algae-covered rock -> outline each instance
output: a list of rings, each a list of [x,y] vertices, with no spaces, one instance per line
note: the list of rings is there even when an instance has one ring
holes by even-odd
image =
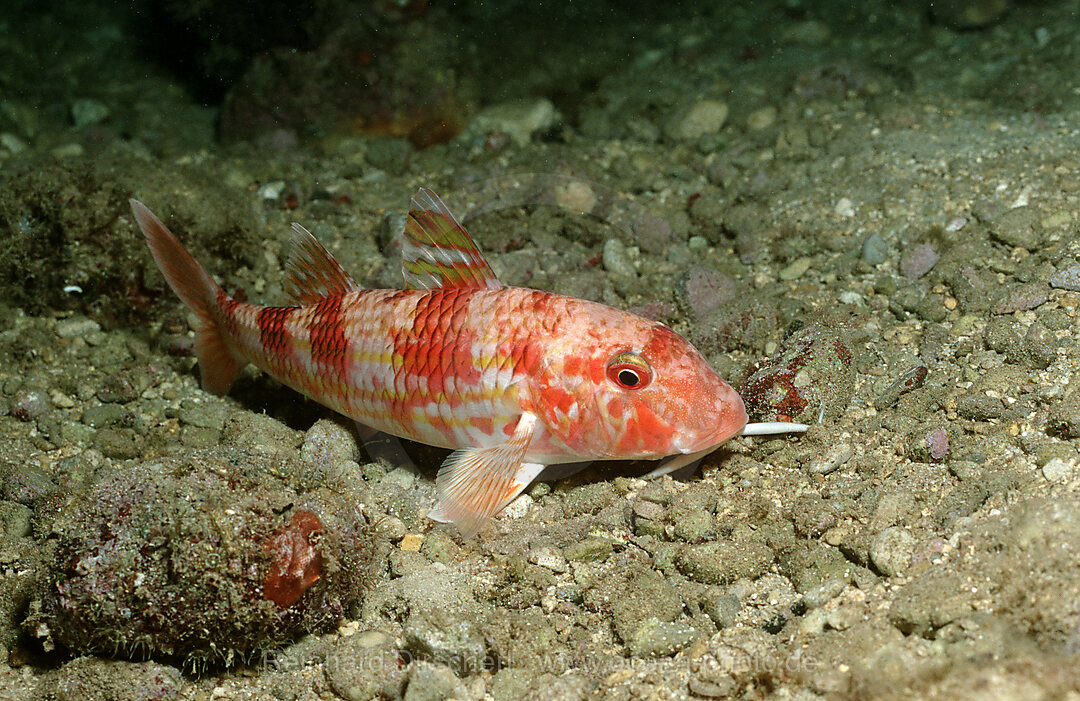
[[[336,623],[362,596],[372,544],[363,518],[351,505],[327,489],[300,493],[262,471],[248,452],[237,450],[197,451],[108,472],[56,516],[51,526],[57,542],[50,568],[24,627],[49,647],[59,644],[76,653],[138,656],[156,655],[198,662],[227,662],[252,650],[277,645],[301,633],[323,629]]]

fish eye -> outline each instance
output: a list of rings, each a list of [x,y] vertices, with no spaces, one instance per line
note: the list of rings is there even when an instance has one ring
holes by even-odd
[[[607,376],[609,380],[621,388],[629,390],[635,390],[644,388],[651,382],[653,375],[652,369],[642,356],[633,352],[623,352],[613,356],[607,365]]]

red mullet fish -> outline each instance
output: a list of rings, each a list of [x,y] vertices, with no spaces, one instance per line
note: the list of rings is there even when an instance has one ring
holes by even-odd
[[[672,459],[650,474],[665,474],[701,458],[735,435],[803,431],[804,424],[749,424],[742,400],[690,343],[664,325],[598,303],[537,290],[505,286],[495,276],[475,242],[434,192],[422,188],[411,201],[403,242],[404,289],[362,289],[305,228],[294,223],[285,287],[295,306],[272,307],[244,303],[229,296],[146,206],[132,199],[132,211],[168,284],[197,317],[196,350],[205,390],[225,394],[245,365],[252,363],[287,386],[377,431],[453,450],[435,478],[439,501],[428,517],[455,524],[467,538],[523,491],[547,465],[595,459]]]

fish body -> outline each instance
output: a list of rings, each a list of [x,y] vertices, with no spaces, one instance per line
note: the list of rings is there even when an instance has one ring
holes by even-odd
[[[297,304],[278,307],[247,304],[227,295],[148,208],[132,199],[132,209],[157,262],[173,290],[197,315],[196,348],[205,389],[225,393],[244,366],[250,362],[291,388],[371,428],[408,439],[454,450],[435,480],[440,501],[428,516],[455,524],[468,537],[523,490],[546,465],[592,459],[655,459],[673,455],[680,465],[704,455],[744,429],[747,419],[742,400],[690,343],[664,325],[601,304],[552,293],[501,285],[464,229],[434,193],[422,188],[413,200],[404,235],[403,265],[407,289],[361,289],[309,232],[294,224],[286,288]]]

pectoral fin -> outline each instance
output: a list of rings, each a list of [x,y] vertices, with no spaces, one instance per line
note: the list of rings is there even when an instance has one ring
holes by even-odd
[[[436,478],[436,485],[439,501],[427,516],[434,521],[455,523],[464,538],[472,537],[485,522],[496,514],[525,489],[545,466],[540,464],[523,462],[537,422],[536,415],[525,413],[520,419],[512,436],[501,444],[489,448],[460,450],[453,453],[446,459]]]

